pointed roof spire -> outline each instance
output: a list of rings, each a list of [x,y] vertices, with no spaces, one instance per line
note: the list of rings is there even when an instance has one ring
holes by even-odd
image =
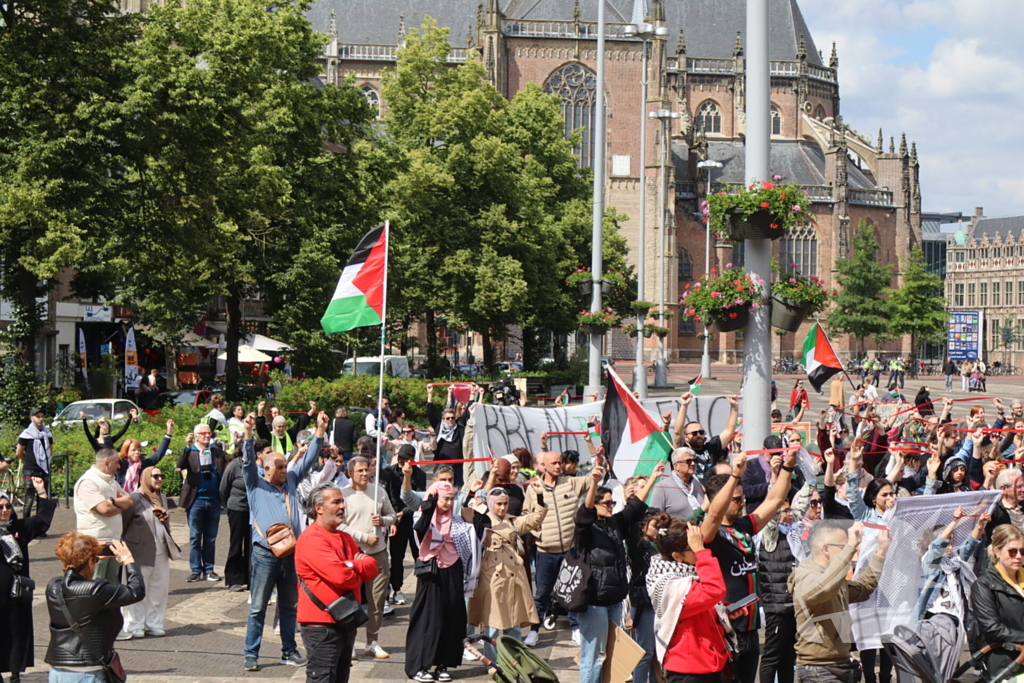
[[[837,69],[839,65],[839,62],[836,42],[833,41],[832,46],[832,50],[829,62],[829,67],[833,69]]]
[[[895,152],[895,147],[894,138],[890,136],[889,154],[894,154]]]
[[[653,14],[652,19],[656,22],[665,22],[664,4],[664,0],[653,0]]]
[[[879,129],[876,148],[880,152],[882,151],[884,142],[883,141],[883,132],[881,126]]]
[[[901,156],[907,156],[908,152],[906,137],[905,132],[901,134],[901,140],[899,152]]]
[[[579,0],[574,0],[573,20],[577,25],[580,21],[580,5]]]
[[[637,25],[645,22],[648,13],[646,0],[634,0],[630,23]]]
[[[403,45],[405,41],[406,33],[404,17],[404,14],[399,16],[399,26],[397,36],[397,45]]]
[[[485,21],[484,16],[484,7],[483,3],[478,4],[477,13],[476,23],[478,29],[482,27]]]
[[[676,50],[676,55],[684,55],[686,52],[686,45],[685,40],[684,31],[681,27],[679,30],[677,43]]]
[[[337,38],[338,34],[337,28],[336,15],[335,11],[332,8],[329,29],[329,33],[332,37]]]
[[[738,30],[737,32],[735,44],[734,49],[734,57],[742,56],[744,52],[743,45],[742,32]]]
[[[796,57],[799,60],[806,59],[807,53],[806,38],[804,34],[801,34]]]
[[[918,158],[916,146],[916,141],[911,143],[911,149],[910,158],[912,166],[918,164]]]

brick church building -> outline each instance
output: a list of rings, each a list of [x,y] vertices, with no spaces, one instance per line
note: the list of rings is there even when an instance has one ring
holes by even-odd
[[[608,118],[606,204],[629,216],[622,228],[636,263],[640,183],[646,185],[646,300],[657,301],[659,269],[659,181],[663,157],[669,200],[666,209],[666,303],[674,311],[683,285],[705,273],[705,228],[700,218],[700,201],[708,189],[706,172],[696,164],[710,158],[724,165],[712,171],[711,190],[726,182],[744,182],[745,90],[744,63],[745,0],[607,0],[606,95]],[[894,265],[894,286],[911,245],[921,242],[921,201],[917,150],[905,140],[859,133],[842,118],[838,83],[839,59],[835,44],[826,58],[816,47],[795,0],[770,0],[772,172],[803,186],[809,195],[816,220],[773,244],[780,265],[797,264],[802,273],[817,275],[833,286],[836,259],[849,254],[853,231],[862,219],[875,226],[882,262]],[[419,26],[427,14],[450,29],[451,64],[480,57],[494,86],[509,98],[531,81],[562,100],[567,130],[583,128],[585,145],[578,151],[582,165],[591,166],[596,50],[596,3],[569,0],[439,0],[317,0],[308,13],[315,29],[332,36],[322,62],[324,78],[336,84],[353,75],[357,87],[387,115],[380,87],[381,72],[393,67],[408,28]],[[701,353],[700,326],[677,314],[666,342],[673,362],[697,361]],[[645,21],[668,31],[648,41],[648,99],[641,105],[642,51],[645,43],[627,33],[626,26]],[[650,120],[642,150],[639,138],[639,117],[657,109],[680,113],[668,126],[668,153],[662,156],[661,124]],[[742,333],[714,337],[711,356],[721,362],[736,362],[743,350]],[[714,241],[710,266],[743,263],[743,245]],[[608,355],[633,358],[633,342],[616,330],[608,338]],[[777,355],[797,354],[804,334],[773,336]],[[849,349],[848,339],[838,338],[840,350]],[[910,352],[895,341],[889,349]]]

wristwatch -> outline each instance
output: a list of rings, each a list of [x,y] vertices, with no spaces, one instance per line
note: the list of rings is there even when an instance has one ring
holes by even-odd
[[[344,563],[346,567],[350,568],[350,569],[354,568],[354,566],[353,562],[349,561],[345,561]]]

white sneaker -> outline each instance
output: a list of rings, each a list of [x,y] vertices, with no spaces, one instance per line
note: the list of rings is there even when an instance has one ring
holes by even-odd
[[[377,659],[386,659],[391,656],[375,641],[374,641],[368,645],[363,654],[368,657],[373,657]]]
[[[573,643],[577,645],[581,644],[580,632],[578,628],[572,630],[572,634],[571,638]]]
[[[477,655],[472,652],[472,651],[468,649],[464,649],[463,653],[463,657],[464,661],[477,661],[478,659]]]
[[[537,645],[539,637],[537,631],[530,630],[524,640],[524,644],[528,647],[534,647]]]
[[[395,608],[385,602],[383,609],[383,616],[389,616],[395,612]]]
[[[403,605],[408,604],[404,595],[401,591],[396,591],[392,597],[392,603],[396,605]]]
[[[143,637],[144,633],[136,633],[125,631],[120,631],[114,640],[121,641],[125,641],[130,640],[133,638],[139,638]]]

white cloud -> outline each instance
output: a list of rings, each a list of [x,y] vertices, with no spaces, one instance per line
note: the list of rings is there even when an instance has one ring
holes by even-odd
[[[921,161],[923,203],[926,210],[959,210],[967,213],[982,205],[988,215],[1024,213],[1024,132],[1016,125],[1024,99],[1024,44],[1019,38],[1019,27],[1024,21],[1024,4],[1018,0],[844,0],[801,0],[800,6],[818,45],[828,45],[835,39],[839,50],[843,118],[856,129],[867,132],[883,126],[887,138],[905,131],[909,140],[916,140]]]

